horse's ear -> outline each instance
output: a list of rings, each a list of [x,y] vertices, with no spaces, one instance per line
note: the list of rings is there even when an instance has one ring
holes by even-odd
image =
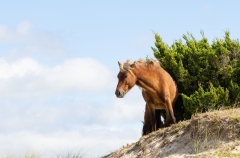
[[[121,72],[124,72],[123,65],[123,64],[118,61],[118,64]]]
[[[120,68],[121,64],[118,60],[118,64]]]
[[[130,67],[133,68],[135,66],[136,62],[135,60],[134,62],[130,64]]]

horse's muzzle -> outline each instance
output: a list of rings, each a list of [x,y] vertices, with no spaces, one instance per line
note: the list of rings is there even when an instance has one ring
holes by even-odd
[[[125,94],[124,91],[125,90],[116,90],[115,93],[118,98],[123,98]]]

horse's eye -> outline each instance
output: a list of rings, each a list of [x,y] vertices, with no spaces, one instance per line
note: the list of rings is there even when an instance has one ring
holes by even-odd
[[[127,78],[129,76],[125,75],[124,78]]]

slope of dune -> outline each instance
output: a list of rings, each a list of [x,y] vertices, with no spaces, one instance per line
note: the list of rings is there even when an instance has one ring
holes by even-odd
[[[197,114],[193,116],[190,120],[180,122],[171,126],[167,128],[163,128],[149,134],[140,138],[137,142],[127,145],[103,157],[106,158],[138,158],[143,157],[156,158],[167,157],[171,158],[206,157],[240,157],[240,107],[235,109],[221,110],[217,111],[213,111],[201,114]]]

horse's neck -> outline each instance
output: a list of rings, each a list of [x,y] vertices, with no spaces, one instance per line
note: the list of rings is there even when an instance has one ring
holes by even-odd
[[[138,69],[134,71],[135,76],[136,74],[137,80],[136,85],[137,85],[142,88],[148,91],[155,91],[155,87],[156,88],[158,83],[158,79],[156,77],[156,71],[155,73],[151,70],[146,69],[140,70],[138,70]]]

